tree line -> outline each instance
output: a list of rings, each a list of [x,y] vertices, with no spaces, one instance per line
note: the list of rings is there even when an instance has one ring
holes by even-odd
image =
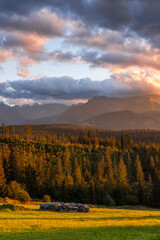
[[[31,125],[26,126],[25,132],[21,136],[14,134],[14,127],[11,134],[5,125],[2,125],[0,135],[0,197],[23,198],[23,195],[33,198],[42,199],[45,194],[49,195],[54,201],[69,201],[102,204],[109,206],[126,204],[133,205],[141,204],[154,207],[160,207],[160,144],[147,143],[133,143],[132,139],[127,135],[123,134],[118,137],[108,137],[102,138],[95,136],[89,131],[79,133],[69,138],[64,135],[58,138],[55,134],[51,135],[36,135],[32,133]]]

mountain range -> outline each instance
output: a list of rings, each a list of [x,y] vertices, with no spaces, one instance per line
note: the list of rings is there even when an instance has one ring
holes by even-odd
[[[82,104],[74,105],[69,107],[63,104],[47,104],[41,105],[37,104],[30,106],[31,105],[15,106],[9,106],[2,103],[0,105],[0,124],[4,123],[8,125],[38,124],[71,124],[86,125],[100,128],[117,130],[126,129],[160,129],[160,95],[148,95],[146,96],[138,96],[123,98],[115,98],[99,97],[95,97]]]

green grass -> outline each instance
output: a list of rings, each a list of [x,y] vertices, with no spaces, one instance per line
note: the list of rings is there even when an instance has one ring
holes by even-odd
[[[81,240],[112,240],[116,240],[120,239],[127,240],[138,240],[142,239],[149,240],[159,240],[160,238],[160,228],[158,227],[108,227],[105,227],[101,228],[92,228],[74,229],[70,229],[40,232],[38,231],[19,233],[8,233],[0,234],[0,239],[3,240],[9,239],[12,240],[22,240],[20,239],[29,240],[42,240],[40,239],[49,240]]]
[[[27,205],[24,209],[20,207],[8,212],[4,207],[2,212],[0,210],[0,240],[10,239],[11,240],[18,240],[22,239],[27,240],[42,240],[40,239],[49,240],[101,240],[105,239],[110,240],[133,240],[145,239],[148,240],[160,240],[160,211],[148,209],[141,210],[140,208],[131,210],[127,209],[118,209],[96,208],[91,209],[89,213],[67,213],[45,212],[38,211],[38,206]]]

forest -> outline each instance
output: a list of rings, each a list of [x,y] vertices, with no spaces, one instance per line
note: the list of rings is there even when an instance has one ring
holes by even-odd
[[[42,199],[45,195],[49,195],[53,201],[61,201],[78,202],[102,205],[110,206],[121,205],[142,205],[154,207],[160,207],[160,144],[156,141],[151,142],[150,130],[142,132],[134,131],[134,140],[131,135],[124,131],[119,134],[112,132],[111,136],[99,136],[91,131],[86,129],[81,130],[69,135],[64,134],[60,135],[43,131],[37,132],[32,131],[32,126],[28,125],[24,127],[24,131],[19,133],[16,131],[14,126],[8,127],[3,124],[0,128],[0,197],[7,197],[23,201],[29,201],[30,198],[35,199]],[[142,134],[145,141],[142,141]],[[160,132],[157,131],[157,137]]]

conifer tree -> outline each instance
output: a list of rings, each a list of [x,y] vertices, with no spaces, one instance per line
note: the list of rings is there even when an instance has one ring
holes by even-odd
[[[32,134],[32,130],[31,125],[27,125],[25,129],[25,136],[27,140],[31,140]]]
[[[104,168],[104,159],[102,156],[102,159],[98,159],[96,171],[96,175],[97,185],[99,185],[103,183]]]
[[[131,159],[130,154],[128,151],[127,160],[127,170],[128,174],[128,178],[131,182]]]
[[[122,157],[121,155],[120,160],[118,166],[118,174],[117,183],[117,187],[115,191],[115,199],[118,205],[123,205],[127,203],[126,201],[129,190],[129,187],[127,173],[127,169]]]
[[[113,171],[114,175],[115,185],[117,185],[118,177],[118,169],[116,156],[114,156],[113,161]]]
[[[10,180],[10,176],[11,172],[10,174],[9,158],[10,154],[10,150],[7,144],[3,144],[2,147],[2,160],[5,174],[7,182]]]
[[[93,204],[96,204],[97,202],[97,200],[95,188],[95,183],[94,179],[92,179],[91,184],[91,200]]]
[[[85,182],[87,182],[87,184],[89,184],[91,180],[92,175],[91,172],[91,164],[89,160],[89,159],[84,157],[85,161],[84,170],[84,176],[83,174]]]
[[[14,137],[15,137],[15,126],[12,126],[11,129],[11,136]]]
[[[5,123],[2,123],[1,129],[1,133],[2,137],[7,138],[9,137],[9,129],[10,128],[6,127]]]
[[[45,171],[44,162],[43,155],[37,154],[39,155],[35,156],[36,164],[36,181],[37,193],[38,197],[42,198],[44,194],[45,188],[44,190],[45,184]]]
[[[6,189],[6,182],[3,166],[2,159],[1,155],[2,157],[1,151],[0,153],[0,197],[4,197],[6,192],[5,193]]]
[[[55,187],[54,181],[55,180],[56,180],[56,176],[54,180],[54,177],[53,170],[53,169],[50,161],[49,161],[46,168],[45,177],[45,186],[46,192],[44,192],[50,194],[51,197],[52,195],[54,185]]]
[[[71,195],[72,191],[71,192],[73,185],[73,177],[71,175],[72,167],[71,169],[70,154],[69,149],[67,148],[64,154],[64,181],[65,195],[65,199],[67,200],[71,199]]]
[[[57,160],[57,168],[55,176],[55,181],[57,189],[60,191],[62,187],[64,179],[64,175],[63,171],[62,164],[60,156],[59,156]]]
[[[76,157],[75,159],[74,174],[74,180],[75,186],[80,186],[81,184],[82,178],[81,169],[78,163],[78,161]]]
[[[16,148],[12,149],[9,157],[9,168],[10,176],[9,181],[15,181],[20,182],[21,180],[21,160],[22,160],[20,155],[20,151],[18,147],[14,147]]]
[[[106,171],[105,171],[108,177],[108,181],[109,181],[110,188],[113,188],[115,186],[115,182],[113,170],[112,164],[111,155],[109,151],[106,151],[105,156],[105,167]]]
[[[126,166],[123,160],[122,156],[121,155],[120,160],[118,166],[118,185],[123,188],[124,188],[128,187],[128,183],[127,170]]]
[[[136,176],[138,184],[142,187],[144,184],[145,183],[143,170],[141,164],[138,153],[136,159]]]

